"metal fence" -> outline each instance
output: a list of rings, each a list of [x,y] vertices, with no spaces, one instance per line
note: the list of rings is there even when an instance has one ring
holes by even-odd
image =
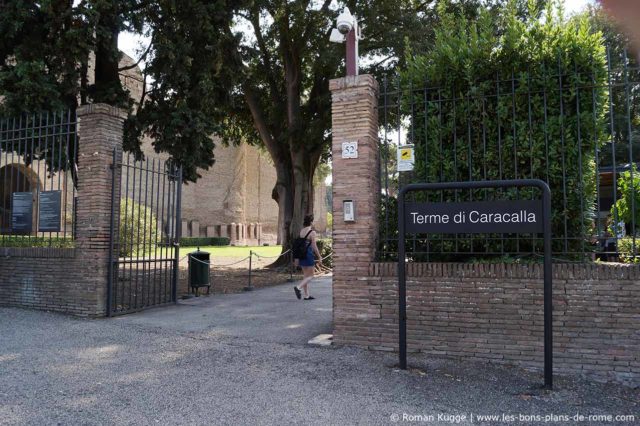
[[[551,186],[553,207],[552,224],[554,257],[581,261],[591,259],[637,261],[637,229],[640,225],[640,146],[640,70],[636,62],[623,51],[615,52],[607,50],[607,74],[598,76],[562,66],[549,70],[543,77],[515,70],[508,75],[496,75],[494,80],[479,82],[471,91],[431,86],[428,81],[418,89],[399,76],[384,79],[379,99],[380,129],[380,175],[381,191],[378,260],[397,260],[397,195],[400,187],[410,183],[511,179],[542,179]],[[467,260],[471,258],[542,257],[542,239],[540,235],[489,234],[485,235],[424,235],[408,235],[407,254],[415,260]],[[540,195],[533,190],[465,190],[413,195],[415,202],[539,199]],[[415,160],[412,171],[397,171],[406,165],[402,152]]]
[[[124,154],[122,161],[118,161],[118,151],[114,155],[114,166],[112,189],[111,239],[112,249],[111,268],[108,286],[108,316],[124,314],[176,301],[177,280],[179,257],[180,225],[180,206],[182,182],[182,169],[169,160],[149,158],[138,160],[131,154]]]
[[[71,111],[25,115],[18,117],[0,119],[0,247],[64,247],[73,245],[75,216],[77,139],[76,130],[76,114]]]

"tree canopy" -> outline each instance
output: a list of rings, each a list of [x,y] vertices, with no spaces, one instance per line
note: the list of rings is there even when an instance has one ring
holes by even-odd
[[[317,164],[328,157],[331,134],[329,80],[344,74],[344,47],[330,43],[328,35],[339,10],[347,5],[358,18],[365,38],[359,43],[364,72],[381,73],[403,63],[405,46],[410,45],[415,49],[429,45],[433,39],[433,28],[439,12],[437,6],[461,9],[465,15],[477,14],[478,6],[494,7],[504,1],[467,0],[456,2],[441,0],[369,0],[325,1],[243,0],[236,1],[174,0],[46,0],[42,1],[2,0],[0,56],[0,92],[5,98],[4,113],[18,113],[43,109],[75,108],[78,103],[103,102],[128,108],[131,114],[126,124],[125,148],[140,154],[141,135],[151,135],[155,150],[167,153],[184,168],[186,180],[197,181],[199,171],[213,165],[214,134],[227,143],[245,142],[264,146],[273,160],[278,176],[272,195],[279,205],[280,233],[287,245],[289,236],[301,226],[303,215],[313,210],[313,176]],[[147,36],[151,42],[143,55],[145,88],[142,99],[131,99],[119,80],[118,34],[127,31]],[[95,52],[95,68],[89,66],[90,52]]]
[[[198,170],[210,167],[213,163],[213,136],[224,118],[220,103],[224,98],[221,93],[226,77],[223,57],[219,46],[224,44],[234,8],[224,1],[183,0],[179,1],[161,0],[150,2],[143,0],[49,0],[41,1],[3,0],[0,18],[0,94],[3,98],[2,115],[14,115],[45,110],[75,109],[78,104],[102,102],[128,109],[130,113],[125,132],[125,148],[140,155],[141,136],[145,133],[152,137],[155,150],[166,152],[184,168],[184,179],[194,181],[198,178]],[[120,81],[120,53],[117,45],[118,35],[124,31],[147,35],[152,41],[143,56],[146,63],[144,70],[145,86],[142,99],[133,99]]]
[[[554,252],[583,253],[584,237],[592,233],[596,194],[596,153],[607,141],[606,124],[608,103],[606,54],[602,34],[591,30],[588,19],[566,20],[561,8],[550,5],[544,11],[534,7],[525,15],[519,13],[516,1],[510,1],[495,15],[481,9],[478,19],[471,20],[443,10],[432,48],[426,54],[410,55],[406,68],[401,74],[402,88],[418,88],[424,101],[406,106],[404,114],[410,118],[412,127],[408,137],[415,145],[416,157],[414,173],[419,181],[434,182],[536,178],[544,180],[552,189],[552,224],[554,237]],[[498,253],[537,249],[534,241],[470,240],[455,245],[455,250]],[[466,201],[484,199],[486,192],[478,190],[459,195]],[[455,251],[444,242],[440,246],[422,250],[437,252]],[[520,189],[519,198],[535,197],[533,193]],[[435,199],[441,194],[430,194]]]

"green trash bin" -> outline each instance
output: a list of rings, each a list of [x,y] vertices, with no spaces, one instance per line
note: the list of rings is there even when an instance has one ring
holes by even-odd
[[[210,253],[202,251],[198,249],[197,251],[189,253],[189,284],[192,292],[194,292],[196,296],[199,296],[199,288],[203,287],[207,287],[207,295],[210,291],[210,282],[209,278],[210,266]]]

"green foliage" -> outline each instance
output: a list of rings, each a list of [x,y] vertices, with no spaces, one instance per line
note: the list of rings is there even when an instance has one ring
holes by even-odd
[[[4,97],[0,114],[12,116],[42,111],[75,110],[78,104],[103,102],[129,110],[130,114],[125,126],[124,148],[142,158],[140,143],[145,134],[153,137],[155,151],[168,153],[182,167],[185,181],[195,181],[199,176],[196,170],[209,168],[214,162],[212,136],[227,117],[220,107],[226,102],[231,79],[227,72],[235,72],[223,47],[236,37],[230,31],[233,19],[232,12],[241,2],[193,0],[160,0],[152,2],[137,0],[110,0],[25,2],[20,0],[2,1],[0,20],[0,96]],[[144,88],[142,99],[133,99],[121,84],[119,63],[121,55],[117,47],[118,35],[122,30],[150,36],[150,45],[145,53]],[[89,68],[89,52],[95,52],[95,64]]]
[[[28,2],[17,0],[2,1],[2,11],[0,17],[0,94],[4,97],[0,110],[3,114],[16,115],[44,110],[57,110],[75,107],[80,90],[80,83],[82,76],[80,64],[86,63],[94,38],[90,27],[84,19],[90,19],[90,10],[84,2],[76,6],[72,6],[71,2],[47,0],[40,2]]]
[[[333,227],[333,216],[331,212],[327,212],[327,227],[330,231]]]
[[[611,217],[614,218],[614,224],[616,221],[623,221],[634,234],[640,227],[640,174],[635,165],[632,165],[632,169],[621,173],[619,178],[617,187],[619,198],[611,208]]]
[[[224,123],[229,120],[228,111],[230,100],[227,90],[239,90],[232,83],[236,69],[233,63],[234,57],[227,54],[228,45],[236,40],[230,30],[234,10],[241,2],[186,0],[177,3],[171,0],[163,0],[151,3],[145,13],[145,24],[149,26],[152,46],[144,72],[149,87],[141,99],[134,99],[141,104],[136,115],[131,115],[125,127],[125,148],[140,155],[140,138],[144,133],[152,138],[155,151],[169,153],[174,161],[183,167],[184,181],[196,181],[200,176],[197,170],[208,169],[214,164],[214,134],[220,134]]]
[[[0,246],[5,247],[26,247],[24,248],[33,247],[56,248],[71,248],[75,246],[74,240],[70,238],[60,237],[38,237],[30,236],[8,235],[0,236]]]
[[[634,241],[634,237],[625,237],[618,240],[618,251],[620,254],[620,260],[625,263],[633,263],[637,264],[640,263],[640,240],[637,236]]]
[[[600,149],[598,161],[600,166],[613,166],[614,160],[618,164],[633,162],[640,162],[640,92],[633,87],[638,80],[638,60],[624,32],[618,28],[617,24],[597,3],[588,7],[581,16],[575,17],[576,20],[587,19],[592,32],[601,32],[607,49],[607,54],[611,75],[610,103],[611,107],[610,115],[612,138]],[[632,82],[632,88],[627,91],[625,81]],[[629,127],[628,120],[632,120]]]
[[[226,45],[227,66],[234,69],[232,77],[226,84],[229,101],[220,104],[229,111],[221,135],[228,144],[243,140],[251,144],[264,145],[271,156],[278,175],[278,185],[272,194],[279,205],[282,222],[288,229],[281,231],[284,247],[289,247],[291,235],[296,235],[301,227],[304,215],[313,210],[313,199],[310,188],[316,166],[330,157],[331,123],[331,94],[329,90],[329,80],[345,74],[344,58],[345,46],[329,42],[330,30],[343,7],[347,5],[358,18],[364,37],[358,47],[362,58],[371,57],[368,68],[360,70],[362,74],[387,69],[404,60],[404,37],[416,42],[427,40],[433,17],[431,2],[375,0],[309,2],[305,1],[288,2],[260,0],[243,4],[236,13],[238,35],[233,43]]]
[[[316,240],[317,246],[323,260],[322,261],[324,265],[330,268],[333,266],[332,255],[333,252],[332,247],[332,238],[322,238]]]
[[[158,222],[152,208],[138,203],[131,199],[121,200],[119,227],[119,238],[118,251],[120,257],[142,256],[150,253],[154,253],[156,244],[161,241],[161,232],[158,226]]]
[[[583,238],[589,235],[594,216],[595,188],[595,150],[605,142],[605,118],[607,102],[605,52],[601,34],[592,32],[586,19],[564,20],[561,10],[547,7],[544,21],[537,18],[542,12],[532,7],[523,17],[514,1],[493,12],[480,9],[477,19],[468,19],[456,12],[451,13],[440,7],[441,20],[435,31],[435,44],[426,54],[410,56],[400,78],[404,87],[437,87],[426,94],[427,102],[413,105],[413,142],[416,146],[415,176],[417,180],[429,182],[445,181],[538,178],[547,182],[552,190],[554,251],[580,252]],[[458,201],[483,199],[484,191],[470,191],[458,197]],[[517,198],[540,197],[532,191],[521,190]],[[507,241],[501,250],[512,252],[516,249],[514,241]],[[469,240],[458,249],[463,251],[471,249],[474,242]],[[527,241],[520,241],[520,250],[526,250]],[[405,112],[409,115],[409,105],[405,99]],[[569,247],[565,248],[563,238],[567,238]],[[480,249],[487,248],[480,240]]]
[[[378,252],[379,256],[379,261],[390,260],[397,260],[395,254],[398,250],[398,241],[399,235],[397,223],[398,223],[398,207],[397,198],[393,196],[382,195],[381,199],[378,220],[379,218],[379,248]]]
[[[196,247],[219,246],[228,246],[230,243],[230,239],[226,237],[209,237],[205,238],[195,237],[182,237],[179,244],[183,247]]]

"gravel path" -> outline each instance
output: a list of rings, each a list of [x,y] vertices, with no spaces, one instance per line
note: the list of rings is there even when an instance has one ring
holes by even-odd
[[[220,295],[186,301],[177,306],[111,319],[85,320],[41,312],[0,307],[0,424],[70,425],[85,424],[390,424],[400,415],[400,423],[438,424],[470,424],[472,413],[474,424],[542,424],[531,417],[521,421],[519,415],[634,415],[640,424],[640,391],[578,379],[556,378],[557,390],[549,394],[538,389],[542,377],[516,369],[420,357],[409,359],[413,369],[405,372],[395,369],[396,356],[348,348],[318,348],[305,344],[311,337],[331,329],[330,280],[325,278],[315,285],[316,302],[295,301],[290,284],[237,295]],[[500,415],[515,415],[514,422],[479,421],[477,414]],[[631,422],[600,421],[579,424],[635,424]],[[437,415],[453,415],[448,420]]]

